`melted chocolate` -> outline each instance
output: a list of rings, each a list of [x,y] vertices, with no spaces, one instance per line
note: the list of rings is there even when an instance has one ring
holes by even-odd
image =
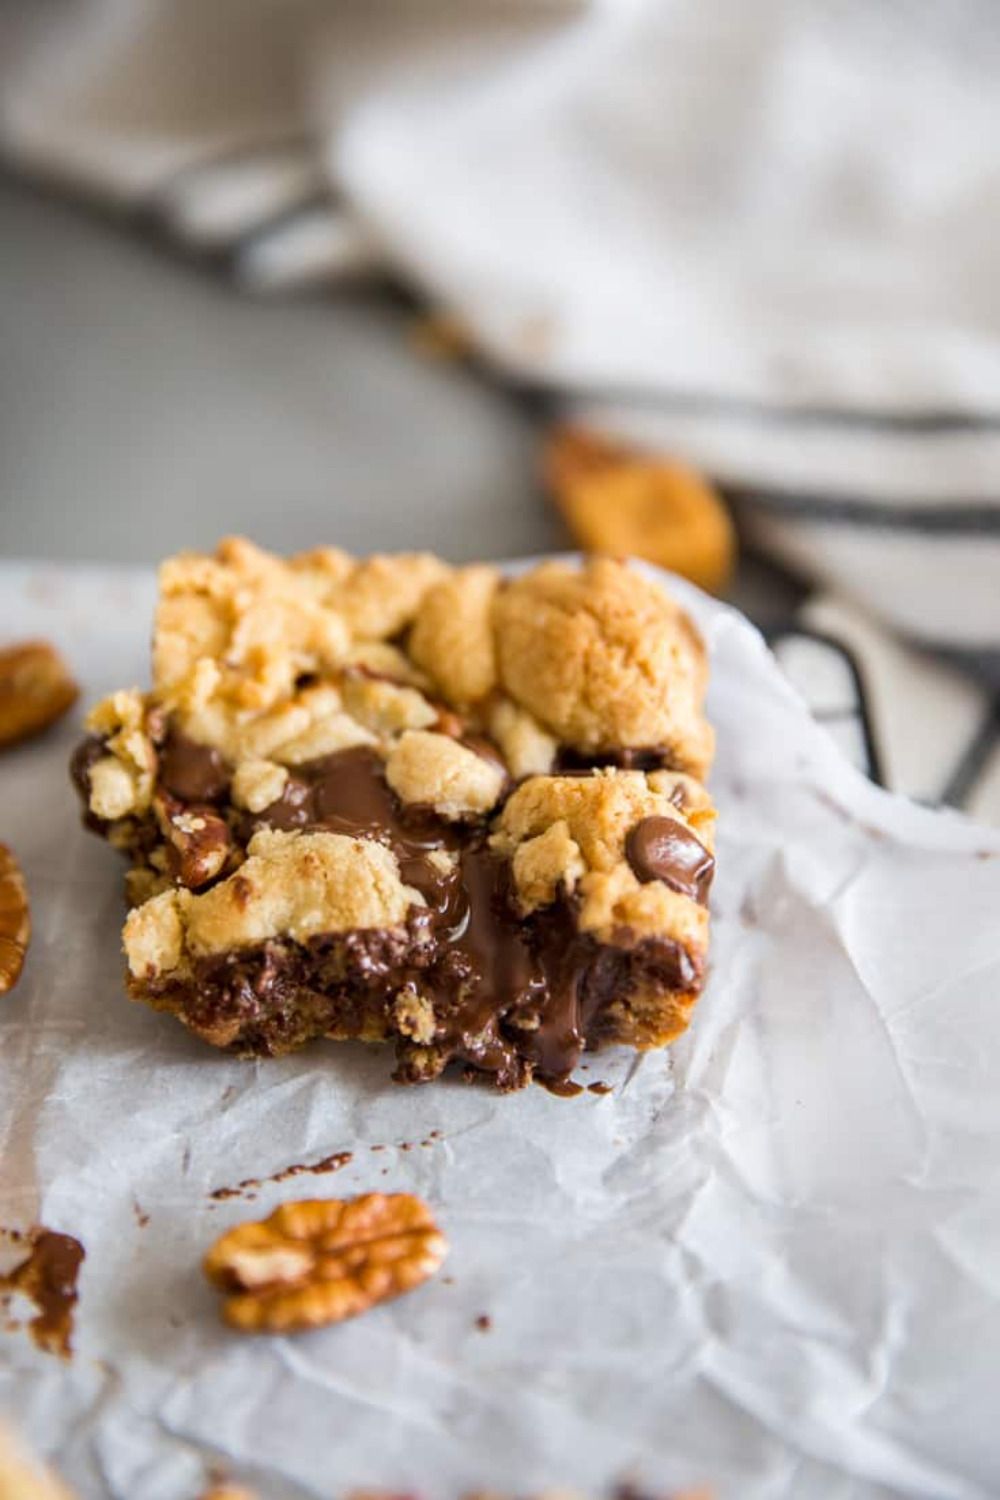
[[[432,912],[414,912],[407,932],[368,931],[314,938],[302,944],[278,941],[193,962],[193,983],[169,979],[145,981],[138,997],[157,1000],[178,1013],[195,1032],[248,1055],[279,1055],[322,1035],[387,1037],[397,1033],[391,1012],[392,999],[408,986],[429,996],[434,1002],[436,1066],[426,1068],[405,1060],[396,1076],[402,1081],[419,1081],[440,1071],[451,1057],[491,1074],[500,1088],[518,1088],[533,1070],[540,1081],[562,1085],[578,1062],[582,1048],[614,1033],[603,1016],[608,1004],[647,980],[666,990],[689,989],[698,982],[699,970],[686,951],[671,941],[646,941],[628,949],[603,946],[576,930],[571,906],[564,901],[507,930],[508,938],[477,940],[490,921],[482,908],[483,892],[503,890],[506,879],[503,863],[484,855],[497,870],[482,869],[472,882],[478,919],[450,944],[435,941],[440,931]],[[461,882],[450,916],[468,899]]]
[[[256,1196],[256,1191],[266,1184],[284,1182],[304,1174],[321,1175],[341,1170],[353,1161],[353,1151],[338,1151],[312,1163],[294,1163],[266,1176],[258,1178],[252,1177],[243,1179],[233,1186],[220,1187],[209,1192],[209,1199],[216,1201],[225,1201],[236,1197]]]
[[[294,995],[303,986],[327,993],[329,1006],[317,1005],[316,1021],[336,1030],[356,1029],[384,995],[413,985],[432,997],[437,1025],[435,1048],[494,1075],[503,1087],[522,1083],[529,1059],[543,1072],[550,1060],[561,1073],[573,1067],[584,1040],[574,1019],[560,1019],[574,1008],[565,984],[557,984],[549,1002],[549,974],[558,979],[558,964],[547,962],[515,907],[508,863],[490,853],[483,826],[445,823],[431,809],[401,805],[387,784],[381,760],[369,746],[357,746],[293,769],[278,800],[247,821],[246,836],[262,825],[283,830],[321,830],[377,839],[394,849],[403,880],[422,894],[427,907],[411,914],[410,932],[402,945],[388,934],[352,933],[325,951],[323,940],[315,940],[294,958],[289,948],[273,954],[263,967],[249,954],[245,963],[231,957],[204,961],[196,967],[204,1001],[212,996],[204,1018],[189,1015],[190,1023],[210,1029],[222,1011],[241,1020],[241,1043],[257,1050],[282,1050],[296,1026]],[[526,1009],[534,1032],[503,1024]],[[496,758],[490,741],[467,741],[477,753]],[[452,854],[450,869],[427,858],[436,850]],[[269,1033],[264,1046],[259,1022]]]
[[[510,782],[510,773],[499,749],[490,738],[480,735],[466,734],[459,737],[460,742],[463,746],[497,767],[503,773],[505,786]]]
[[[635,875],[642,882],[660,880],[679,893],[689,896],[700,904],[705,905],[714,870],[714,858],[691,831],[681,822],[672,818],[653,816],[644,819],[631,830],[626,841],[626,856]]]
[[[77,745],[70,759],[70,774],[71,780],[85,802],[89,800],[90,790],[90,772],[94,765],[106,755],[105,741],[97,735],[88,735]]]
[[[87,829],[106,838],[114,823],[99,817],[90,810],[91,776],[92,767],[109,753],[105,739],[95,735],[89,735],[77,746],[70,760],[70,776],[83,804],[82,821]],[[138,866],[147,863],[149,854],[161,843],[162,837],[154,818],[137,819],[131,816],[118,822],[117,827],[122,833],[120,847],[130,855]]]
[[[290,774],[280,797],[251,820],[253,828],[265,825],[282,830],[320,830],[376,839],[389,845],[397,856],[403,881],[421,891],[430,913],[442,923],[442,937],[462,919],[458,871],[442,872],[426,857],[434,850],[456,851],[469,836],[468,832],[442,821],[428,808],[402,806],[386,782],[381,759],[369,746],[357,746],[300,766]]]
[[[184,803],[217,803],[225,798],[231,781],[231,771],[217,749],[199,744],[172,730],[159,752],[157,772],[158,786]],[[90,800],[90,771],[95,764],[109,753],[104,739],[96,735],[87,735],[70,756],[70,777],[85,804]]]
[[[231,776],[229,768],[218,750],[211,746],[196,743],[182,734],[171,731],[159,755],[158,772],[158,784],[184,803],[214,803],[222,800],[228,792]]]
[[[362,744],[291,769],[281,796],[253,818],[254,827],[264,825],[283,830],[311,828],[343,833],[350,836],[374,838],[414,852],[459,845],[462,837],[427,809],[402,807],[386,783],[381,759],[371,747]]]
[[[675,768],[670,748],[666,746],[638,747],[622,747],[610,750],[587,752],[564,745],[558,751],[555,767],[558,772],[582,771],[609,767],[620,769],[648,771]]]
[[[453,1058],[492,1075],[500,1088],[518,1088],[532,1073],[559,1093],[580,1092],[568,1079],[588,1041],[598,1040],[603,1010],[643,977],[669,988],[688,988],[698,978],[691,957],[672,941],[635,943],[624,933],[621,948],[602,945],[579,931],[573,902],[564,898],[526,919],[518,911],[509,862],[491,853],[483,823],[449,824],[428,807],[402,806],[386,782],[382,760],[370,746],[357,746],[290,769],[282,795],[256,816],[225,808],[231,827],[244,845],[257,828],[333,832],[379,840],[395,852],[403,881],[420,892],[426,905],[412,910],[405,930],[320,936],[300,945],[276,939],[257,948],[195,960],[191,981],[149,980],[142,989],[179,1012],[194,1031],[242,1051],[266,1055],[285,1052],[315,1035],[399,1034],[392,1014],[396,995],[409,989],[433,1002],[434,1040],[417,1051],[404,1042],[399,1078],[424,1078]],[[228,792],[231,772],[215,749],[195,744],[171,729],[159,756],[159,785],[182,802],[219,805]],[[635,832],[629,857],[644,879],[687,880],[706,890],[712,864],[706,850],[692,838],[709,869],[667,845],[642,823]],[[666,751],[625,751],[566,768],[565,774],[589,774],[592,764],[660,765]],[[74,758],[74,777],[83,788],[90,766],[105,751],[100,741],[85,742]],[[467,735],[461,743],[507,770],[491,741]],[[429,858],[444,851],[449,861]]]
[[[101,819],[91,812],[89,805],[91,788],[90,775],[93,766],[107,755],[105,741],[97,735],[87,735],[75,749],[70,760],[70,777],[83,805],[82,819],[85,827],[98,834],[104,834],[109,826],[106,820]]]
[[[515,910],[508,863],[492,854],[484,842],[465,850],[461,857],[460,895],[454,905],[452,939],[441,963],[423,979],[435,995],[435,1011],[443,1023],[443,1044],[464,1062],[498,1075],[498,1081],[513,1087],[520,1081],[526,1049],[501,1032],[501,1021],[545,1000],[545,976],[529,947],[527,930]]]
[[[36,1345],[44,1351],[68,1359],[72,1351],[71,1339],[75,1306],[78,1299],[76,1284],[80,1266],[85,1256],[84,1248],[76,1239],[68,1235],[41,1228],[32,1233],[30,1254],[8,1274],[0,1278],[0,1294],[18,1293],[34,1303],[37,1313],[29,1322],[29,1330]]]

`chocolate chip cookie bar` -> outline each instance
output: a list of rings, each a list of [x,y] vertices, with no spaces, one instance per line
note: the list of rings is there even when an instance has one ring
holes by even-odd
[[[281,560],[240,539],[229,539],[211,556],[182,554],[162,567],[152,655],[152,691],[119,691],[95,707],[71,767],[89,826],[127,855],[130,911],[124,930],[129,995],[174,1015],[209,1043],[249,1055],[279,1055],[318,1037],[395,1042],[400,1082],[430,1080],[454,1060],[510,1090],[535,1078],[564,1091],[583,1050],[608,1042],[660,1047],[683,1031],[705,975],[714,813],[704,785],[713,739],[702,710],[706,671],[703,644],[683,610],[647,578],[610,559],[546,563],[514,579],[487,565],[452,568],[426,553],[355,560],[332,548]]]

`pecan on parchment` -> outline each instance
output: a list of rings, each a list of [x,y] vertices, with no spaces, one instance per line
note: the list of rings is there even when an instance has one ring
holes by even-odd
[[[226,1295],[222,1314],[230,1324],[246,1332],[287,1332],[311,1329],[353,1317],[418,1286],[439,1268],[449,1248],[425,1203],[414,1195],[372,1193],[348,1200],[311,1200],[284,1204],[263,1221],[240,1224],[223,1235],[207,1254],[204,1265],[210,1281]]]
[[[0,746],[9,745],[41,732],[63,715],[76,700],[79,690],[60,655],[53,646],[43,641],[29,641],[0,650]]]
[[[15,985],[19,977],[30,938],[31,929],[27,888],[22,874],[13,853],[6,845],[0,844],[0,994],[5,993]]]

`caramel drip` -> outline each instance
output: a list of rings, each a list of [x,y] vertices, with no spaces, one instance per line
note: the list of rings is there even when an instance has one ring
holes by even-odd
[[[0,1277],[0,1296],[20,1295],[32,1302],[37,1310],[28,1327],[34,1342],[42,1350],[68,1360],[72,1352],[71,1340],[75,1307],[78,1299],[77,1278],[85,1253],[83,1246],[72,1236],[41,1228],[32,1233],[30,1253],[7,1275]]]

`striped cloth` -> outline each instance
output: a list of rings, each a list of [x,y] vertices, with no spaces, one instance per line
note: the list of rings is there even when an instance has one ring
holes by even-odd
[[[801,628],[835,627],[869,676],[882,678],[880,737],[928,750],[882,755],[894,786],[1000,817],[1000,328],[994,269],[999,262],[1000,15],[992,1],[846,0],[636,0],[522,4],[515,0],[371,0],[363,6],[319,0],[21,0],[0,13],[0,150],[22,170],[69,185],[222,268],[248,290],[284,291],[387,272],[458,317],[497,372],[608,431],[692,458],[728,488],[750,542],[821,588]]]

